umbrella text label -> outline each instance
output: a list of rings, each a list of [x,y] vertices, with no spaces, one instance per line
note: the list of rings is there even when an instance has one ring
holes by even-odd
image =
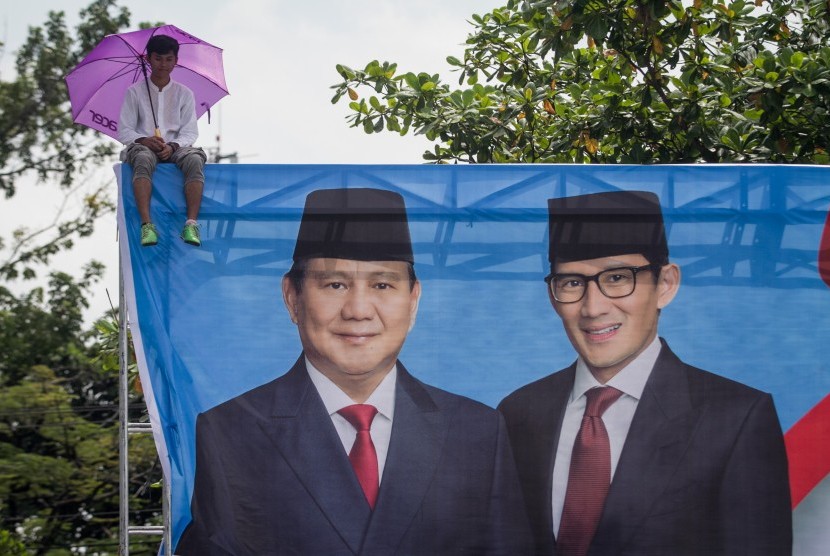
[[[101,125],[117,133],[117,122],[103,115],[92,110],[89,111],[92,115],[92,121],[97,124]]]

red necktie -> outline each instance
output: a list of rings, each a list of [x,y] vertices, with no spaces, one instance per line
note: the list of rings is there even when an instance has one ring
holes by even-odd
[[[378,411],[374,406],[363,404],[357,404],[345,407],[338,411],[357,431],[356,439],[349,454],[349,458],[370,506],[373,510],[377,498],[379,487],[379,479],[378,462],[375,448],[371,438],[370,431],[371,424]]]
[[[574,444],[570,466],[568,483],[560,526],[557,538],[557,553],[566,556],[584,556],[595,533],[610,485],[611,471],[610,448],[608,434],[601,417],[607,408],[621,396],[622,392],[611,387],[591,388],[586,392],[587,404],[580,428]]]

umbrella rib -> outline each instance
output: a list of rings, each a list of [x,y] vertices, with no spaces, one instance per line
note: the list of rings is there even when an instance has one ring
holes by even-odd
[[[109,82],[115,80],[120,79],[121,77],[129,75],[130,73],[134,74],[138,74],[140,68],[140,64],[132,64],[126,65],[111,75],[105,82]]]
[[[228,94],[229,93],[225,86],[221,85],[211,78],[199,72],[187,67],[182,65],[178,65],[177,67],[192,73],[214,85],[221,90]]]
[[[140,57],[142,54],[142,52],[137,51],[133,46],[120,35],[115,35],[118,39],[122,41],[136,56],[136,57]]]
[[[124,56],[117,56],[100,59],[103,60],[123,64],[123,68],[113,74],[104,82],[109,82],[129,74],[130,71],[137,72],[143,64],[141,60],[142,53],[138,52],[133,46],[120,35],[114,35],[126,45],[128,49],[134,53],[134,56],[130,57]]]

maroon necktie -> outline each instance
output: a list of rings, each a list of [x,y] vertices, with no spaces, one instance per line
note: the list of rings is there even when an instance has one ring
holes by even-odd
[[[349,454],[349,458],[370,506],[373,510],[377,498],[379,487],[379,476],[377,454],[370,433],[371,424],[378,411],[373,405],[356,404],[345,407],[338,411],[357,431],[356,439]]]
[[[609,407],[621,396],[622,392],[611,387],[597,387],[586,391],[587,403],[579,431],[575,441],[571,459],[568,483],[560,526],[557,538],[557,554],[564,556],[585,556],[595,533],[610,485],[611,471],[610,446],[607,431],[601,417],[605,411]]]

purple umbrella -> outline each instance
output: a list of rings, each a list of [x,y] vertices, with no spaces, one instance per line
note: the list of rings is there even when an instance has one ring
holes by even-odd
[[[194,93],[197,117],[205,113],[214,104],[228,93],[223,70],[222,49],[205,42],[172,25],[106,36],[65,78],[70,96],[73,120],[117,139],[117,124],[120,111],[127,89],[137,81],[149,76],[149,65],[144,58],[146,44],[151,36],[161,34],[171,36],[179,42],[178,64],[171,74],[172,79],[188,87]]]

